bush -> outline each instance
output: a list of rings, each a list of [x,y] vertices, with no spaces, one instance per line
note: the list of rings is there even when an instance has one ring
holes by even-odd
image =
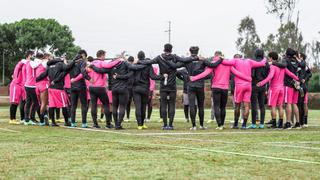
[[[312,92],[320,92],[320,73],[318,72],[319,73],[314,73],[312,76],[312,77],[309,82],[309,91]]]

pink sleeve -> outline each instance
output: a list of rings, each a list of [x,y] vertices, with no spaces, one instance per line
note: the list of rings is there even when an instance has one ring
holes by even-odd
[[[236,60],[234,59],[232,60],[223,60],[222,63],[223,65],[230,66],[234,66],[236,62]]]
[[[21,70],[23,63],[19,62],[18,63],[15,67],[13,75],[13,78],[18,78],[19,71]]]
[[[208,66],[203,72],[195,76],[191,77],[191,81],[196,81],[201,79],[205,77],[211,73],[212,71],[213,73],[213,69],[212,68],[208,68]]]
[[[102,62],[101,65],[102,68],[107,68],[108,69],[112,68],[121,62],[119,61],[121,60],[113,60],[113,61],[106,63],[107,62]]]
[[[265,79],[258,83],[258,85],[259,83],[261,87],[262,86],[269,82],[273,77],[275,73],[275,69],[271,67],[270,70],[269,74]]]
[[[231,71],[235,76],[236,76],[244,80],[248,81],[252,81],[252,78],[251,77],[240,72],[233,67],[232,66]]]
[[[75,82],[76,82],[82,79],[83,78],[83,74],[81,73],[76,77],[71,79]]]
[[[154,67],[153,68],[154,72],[157,76],[158,72],[158,68]]]
[[[266,62],[266,59],[264,58],[263,60],[259,62],[249,59],[248,59],[252,67],[255,68],[261,67],[265,66]]]
[[[299,81],[299,78],[286,68],[285,70],[285,74],[297,81]]]

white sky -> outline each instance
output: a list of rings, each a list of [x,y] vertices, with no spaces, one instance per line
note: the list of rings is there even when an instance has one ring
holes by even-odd
[[[254,18],[260,38],[264,41],[269,33],[275,32],[279,26],[279,21],[275,16],[266,14],[266,0],[157,0],[49,0],[1,0],[0,23],[12,22],[20,20],[24,18],[56,18],[61,24],[68,25],[72,30],[77,44],[88,51],[89,54],[94,56],[96,51],[100,49],[105,49],[110,57],[124,50],[128,51],[129,54],[134,55],[140,50],[144,50],[148,56],[154,56],[162,52],[163,46],[168,40],[168,35],[164,32],[167,28],[168,19],[172,21],[172,42],[175,54],[185,55],[191,45],[199,45],[202,55],[208,56],[213,55],[214,50],[222,50],[228,58],[237,52],[235,42],[238,36],[237,29],[241,19],[248,15]],[[320,5],[320,1],[316,0],[300,0],[297,9],[300,10],[300,27],[307,42],[319,37],[318,33],[320,30],[320,15],[318,14]]]

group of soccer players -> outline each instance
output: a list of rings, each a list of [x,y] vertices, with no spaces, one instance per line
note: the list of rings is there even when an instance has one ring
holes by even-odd
[[[87,55],[86,50],[80,50],[72,60],[68,60],[64,57],[54,58],[51,54],[28,51],[25,58],[19,61],[15,67],[10,86],[10,124],[18,124],[48,126],[59,126],[56,122],[56,110],[62,109],[65,126],[77,127],[76,115],[79,99],[81,106],[81,128],[88,128],[87,119],[87,113],[90,105],[93,124],[92,128],[100,128],[97,116],[97,110],[100,105],[105,119],[107,129],[121,130],[126,111],[129,120],[131,100],[135,106],[135,117],[139,130],[148,128],[145,123],[151,116],[153,95],[155,88],[155,80],[160,82],[160,116],[163,121],[162,130],[172,130],[175,116],[177,93],[176,78],[182,79],[184,83],[184,100],[186,119],[190,111],[191,126],[190,130],[197,130],[196,117],[198,112],[200,130],[205,130],[204,121],[205,79],[210,79],[212,92],[212,111],[217,123],[217,129],[222,131],[225,127],[226,109],[228,98],[228,91],[230,87],[233,95],[234,111],[234,120],[232,128],[238,129],[241,112],[243,106],[241,129],[265,128],[265,99],[271,110],[271,120],[267,123],[269,128],[282,128],[286,129],[307,127],[308,119],[308,81],[311,76],[311,72],[307,65],[305,55],[290,48],[289,47],[281,59],[277,52],[270,52],[266,55],[261,49],[256,50],[254,60],[243,58],[239,55],[235,55],[233,59],[227,60],[220,51],[216,51],[213,57],[208,59],[198,56],[199,47],[195,46],[190,47],[190,57],[182,57],[172,54],[172,44],[165,44],[163,53],[153,59],[146,58],[143,51],[138,52],[136,62],[132,56],[128,58],[122,57],[111,59],[106,59],[106,52],[102,50],[97,51],[95,59]],[[16,120],[17,107],[20,106],[21,120]],[[252,125],[246,126],[251,108]],[[257,117],[260,110],[259,125],[257,125]],[[286,114],[286,122],[283,121],[284,117],[284,105]],[[39,122],[35,119],[37,113],[39,117]],[[158,64],[157,68],[152,64]]]

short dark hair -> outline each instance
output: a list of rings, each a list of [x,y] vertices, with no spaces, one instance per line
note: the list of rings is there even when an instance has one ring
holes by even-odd
[[[49,53],[44,53],[43,56],[43,58],[48,58],[52,55]]]
[[[240,54],[236,54],[235,53],[234,58],[242,58],[242,55]]]
[[[295,50],[291,48],[287,48],[286,52],[286,56],[289,57],[295,57],[293,56],[297,55],[297,51],[295,51]]]
[[[197,46],[191,46],[189,50],[192,55],[198,55],[199,51],[199,47]]]
[[[133,56],[129,56],[127,60],[129,62],[134,62],[134,57]]]
[[[91,62],[95,59],[91,56],[88,56],[87,60],[89,61],[87,62]]]
[[[80,55],[85,54],[86,58],[87,56],[87,52],[86,51],[82,49],[83,50],[81,50],[77,53]]]
[[[273,60],[277,61],[279,58],[279,56],[277,52],[271,51],[273,52],[269,52],[268,57],[272,59]]]
[[[300,53],[300,57],[301,56],[303,60],[306,60],[307,57],[306,54],[302,53]]]
[[[143,51],[139,51],[137,56],[139,60],[141,60],[145,59],[145,53]]]
[[[168,43],[164,45],[164,52],[171,53],[172,51],[173,46],[169,43]]]
[[[255,54],[255,58],[262,58],[260,59],[264,58],[264,50],[262,49],[256,49]]]
[[[30,50],[29,49],[26,53],[26,57],[30,56],[31,54],[31,57],[34,53],[34,51]]]
[[[36,58],[41,59],[45,58],[44,57],[44,54],[39,52],[36,54]]]
[[[98,58],[106,54],[107,53],[103,50],[98,50],[100,51],[97,51],[96,55]]]
[[[215,51],[214,55],[217,56],[219,55],[222,56],[222,52],[220,51]]]

